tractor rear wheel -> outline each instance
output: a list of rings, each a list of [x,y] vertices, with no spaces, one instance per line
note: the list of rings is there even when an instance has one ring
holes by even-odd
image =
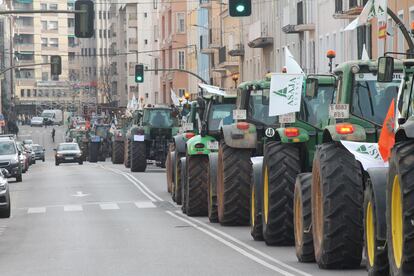
[[[352,154],[345,149],[342,145],[336,142],[324,144],[318,147],[315,154],[313,165],[311,195],[312,193],[312,224],[315,258],[320,268],[331,269],[358,268],[361,264],[363,244],[363,188],[362,171],[361,167]]]
[[[135,142],[131,142],[131,172],[145,172],[147,164],[146,159],[146,146],[145,142],[137,142],[133,141]]]
[[[294,226],[295,242],[296,256],[300,262],[314,262],[315,260],[313,241],[311,226],[312,224],[311,199],[311,195],[312,173],[304,173],[298,175],[296,179],[295,189],[294,194]]]
[[[99,143],[90,143],[89,146],[89,159],[88,157],[89,162],[94,163],[98,162],[99,148]]]
[[[180,199],[182,204],[182,209],[183,213],[186,213],[186,191],[187,187],[186,185],[187,181],[187,177],[186,173],[187,171],[186,167],[187,165],[187,161],[185,157],[182,157],[180,160],[180,170],[181,174],[180,179],[181,183],[180,186],[181,190],[179,191],[181,195]]]
[[[301,171],[300,153],[298,145],[284,144],[280,142],[268,142],[265,148],[265,155],[263,159],[263,188],[262,193],[263,197],[262,204],[263,237],[267,245],[294,245],[293,208],[293,196],[296,177]]]
[[[124,165],[126,168],[130,168],[131,160],[131,142],[128,138],[124,144],[125,151],[124,152]]]
[[[174,165],[172,159],[172,155],[175,153],[172,151],[168,151],[167,155],[166,164],[166,168],[167,186],[167,190],[170,194],[172,190],[173,174],[173,167]]]
[[[207,155],[203,155],[201,156],[187,156],[186,187],[185,209],[188,216],[204,216],[208,214],[208,206],[207,208],[208,200],[207,192],[208,186],[208,180],[209,160]]]
[[[217,192],[218,214],[220,224],[228,226],[241,225],[249,226],[250,214],[249,210],[250,194],[250,183],[252,171],[252,163],[250,159],[251,153],[250,149],[238,149],[227,146],[225,142],[222,141],[219,148],[218,160],[217,187]]]
[[[218,154],[216,153],[210,153],[209,158],[209,162],[208,183],[208,215],[209,221],[213,223],[217,223],[218,221],[217,200],[217,168]]]
[[[414,140],[397,143],[393,148],[390,161],[389,174],[387,185],[387,209],[386,213],[387,225],[387,233],[388,255],[391,275],[414,275],[414,229],[413,225],[414,211],[413,205],[414,199],[414,163],[413,159],[414,153]]]
[[[114,141],[112,147],[112,163],[115,164],[122,164],[122,163],[124,159],[124,145],[123,141]]]
[[[255,168],[256,164],[253,164],[253,168],[251,184],[251,196],[250,200],[251,204],[250,209],[250,233],[254,240],[259,241],[263,241],[263,233],[262,214],[261,210],[262,200],[261,190],[262,184],[262,166],[259,166],[257,169]]]
[[[181,154],[176,151],[175,152],[175,169],[174,173],[175,179],[173,185],[173,200],[179,205],[183,204],[182,203],[182,196],[183,198],[182,189],[182,183],[186,183],[182,181],[182,177],[183,171],[180,169],[182,168],[181,164],[182,158],[182,154]]]

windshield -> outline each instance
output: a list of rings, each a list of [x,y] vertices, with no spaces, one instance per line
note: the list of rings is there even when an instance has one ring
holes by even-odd
[[[48,112],[43,112],[41,115],[41,117],[46,118],[53,118],[54,117],[54,113]]]
[[[11,155],[16,153],[16,148],[14,142],[10,141],[6,141],[8,142],[0,142],[0,155]]]
[[[38,146],[32,146],[33,150],[37,151],[41,151],[42,149],[42,147],[37,145]]]
[[[171,110],[167,109],[146,109],[144,112],[144,120],[143,118],[144,125],[150,125],[154,127],[164,128],[168,128],[173,126],[175,122],[174,121],[171,115]]]
[[[270,90],[266,89],[264,90],[257,90],[251,91],[250,95],[249,108],[249,112],[251,115],[252,119],[260,122],[266,125],[273,125],[277,123],[277,116],[269,116],[269,100],[263,101],[263,97],[267,97],[264,95],[269,95],[269,91]]]
[[[371,121],[379,125],[383,124],[387,112],[393,99],[396,99],[401,82],[401,78],[397,78],[391,83],[379,83],[376,81],[377,77],[371,73],[363,73],[355,76],[355,83],[353,91],[353,96],[351,110],[352,113],[367,120]]]
[[[235,104],[215,104],[211,106],[211,109],[208,118],[208,127],[209,131],[216,131],[220,129],[223,125],[229,125],[233,123],[234,122],[233,118],[232,113],[236,106]]]
[[[78,144],[62,144],[60,145],[59,145],[57,150],[60,151],[78,150],[79,150]]]
[[[309,97],[304,97],[303,105],[304,107],[302,110],[300,115],[303,120],[310,124],[319,128],[320,128],[327,123],[323,121],[326,121],[329,117],[329,105],[334,102],[335,94],[335,88],[330,85],[319,85],[318,90],[316,97],[311,98]]]

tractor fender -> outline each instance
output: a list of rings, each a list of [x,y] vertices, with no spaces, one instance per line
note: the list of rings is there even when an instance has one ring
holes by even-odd
[[[405,140],[408,138],[414,138],[414,118],[412,117],[411,117],[402,125],[400,125],[400,127],[397,131],[395,137],[395,141],[397,142]]]
[[[362,126],[354,124],[353,123],[354,131],[352,134],[341,134],[337,133],[336,129],[336,125],[330,125],[326,126],[326,127],[323,134],[323,142],[337,141],[337,142],[341,140],[358,142],[362,142],[366,141],[366,132],[365,130]]]
[[[217,145],[217,149],[210,149],[209,146],[210,142],[217,142],[217,141],[214,137],[210,136],[206,136],[196,135],[190,139],[186,142],[187,154],[191,156],[192,155],[207,155],[211,153],[212,152],[218,151],[218,143],[215,145]],[[201,144],[205,146],[201,147],[196,148],[196,145],[198,145]]]
[[[234,148],[243,148],[252,149],[256,148],[257,140],[257,134],[255,125],[251,124],[247,124],[249,125],[248,129],[240,129],[234,124],[232,125],[224,125],[222,128],[222,132],[224,140],[227,146]]]
[[[277,139],[283,143],[296,143],[305,142],[309,141],[309,135],[307,131],[301,128],[297,128],[299,131],[299,135],[295,137],[290,137],[286,136],[285,129],[287,128],[278,128],[277,130],[276,128],[277,135]]]
[[[186,139],[183,134],[179,134],[173,137],[174,138],[175,150],[179,153],[185,153],[186,149]]]
[[[376,231],[378,240],[386,241],[386,233],[387,229],[386,222],[386,188],[387,180],[388,168],[371,168],[367,170],[368,176],[369,174],[370,181],[369,185],[371,185],[374,196],[375,204],[375,213],[377,225],[376,226]]]

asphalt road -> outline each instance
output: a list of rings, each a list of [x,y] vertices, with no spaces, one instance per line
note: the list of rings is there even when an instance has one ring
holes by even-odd
[[[32,138],[34,142],[44,144],[47,150],[47,162],[38,162],[24,175],[22,184],[10,181],[12,204],[12,218],[0,220],[0,275],[48,275],[100,275],[294,275],[367,275],[364,268],[348,271],[329,271],[319,270],[315,264],[301,264],[297,262],[293,247],[268,247],[262,242],[252,241],[248,227],[225,227],[209,223],[207,218],[190,218],[182,214],[179,207],[172,202],[166,190],[165,171],[151,166],[146,173],[131,173],[121,165],[112,165],[110,161],[95,164],[85,163],[81,165],[63,164],[56,168],[53,162],[53,149],[56,145],[51,142],[51,127],[45,128],[21,127],[20,139]],[[57,128],[56,142],[63,142],[63,128]]]

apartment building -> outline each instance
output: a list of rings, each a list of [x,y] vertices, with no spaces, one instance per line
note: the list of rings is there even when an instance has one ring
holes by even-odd
[[[14,55],[13,64],[18,65],[48,63],[51,55],[60,55],[62,58],[62,75],[53,77],[50,73],[50,64],[26,68],[15,69],[13,78],[14,84],[13,92],[16,105],[22,108],[26,105],[36,106],[66,108],[73,100],[74,92],[69,81],[71,66],[76,70],[78,65],[69,62],[69,58],[79,55],[78,40],[74,35],[74,14],[23,14],[13,16],[13,49]],[[74,9],[74,1],[38,0],[30,0],[24,1],[18,0],[14,0],[12,8],[16,10],[22,9],[27,10],[33,9],[38,10],[59,10]]]
[[[2,17],[4,18],[0,18],[0,66],[1,70],[3,70],[10,67],[12,65],[10,63],[12,55],[11,44],[11,22],[10,18]],[[13,70],[4,73],[0,81],[0,91],[1,95],[0,100],[0,114],[10,114],[11,108],[11,92],[13,88],[11,84],[12,74],[13,76]]]

